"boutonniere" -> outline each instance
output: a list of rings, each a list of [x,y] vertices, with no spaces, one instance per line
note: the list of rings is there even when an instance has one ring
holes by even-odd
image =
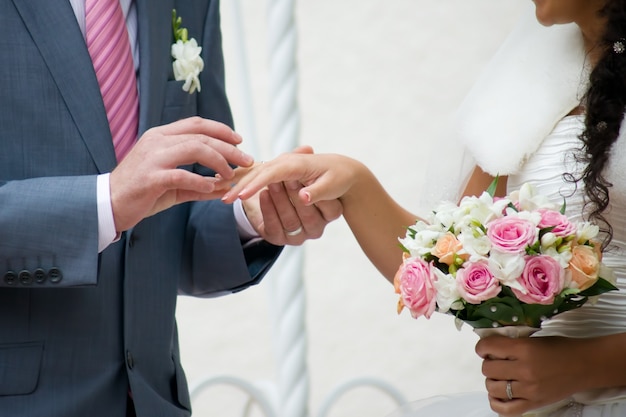
[[[202,57],[200,56],[202,49],[194,38],[188,39],[188,29],[181,27],[182,21],[182,17],[177,17],[175,8],[172,12],[172,25],[174,37],[174,42],[171,47],[171,54],[173,58],[173,72],[176,81],[184,81],[183,90],[192,94],[197,90],[201,90],[199,75],[205,66]]]

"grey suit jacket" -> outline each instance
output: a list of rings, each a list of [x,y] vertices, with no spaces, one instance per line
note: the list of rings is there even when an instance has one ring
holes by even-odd
[[[5,58],[0,73],[0,416],[57,417],[123,417],[129,389],[140,417],[189,416],[190,405],[186,382],[180,363],[174,314],[177,293],[205,296],[237,291],[258,282],[281,250],[264,242],[242,251],[231,207],[215,202],[183,204],[144,220],[99,255],[97,249],[96,175],[111,171],[116,163],[105,112],[90,58],[68,0],[0,0],[0,50]],[[218,0],[137,0],[140,54],[140,131],[194,114],[233,124],[225,93]],[[172,77],[170,47],[172,42],[171,13],[173,7],[202,47],[205,68],[201,75],[202,93],[188,95]]]

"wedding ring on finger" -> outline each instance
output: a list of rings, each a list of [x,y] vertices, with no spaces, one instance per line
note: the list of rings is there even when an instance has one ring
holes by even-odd
[[[506,395],[509,401],[513,400],[512,383],[512,381],[511,380],[507,380],[506,383],[506,387],[505,392],[506,390]]]
[[[302,226],[299,226],[298,228],[292,231],[288,231],[286,230],[284,231],[286,236],[293,237],[299,235],[303,230]]]

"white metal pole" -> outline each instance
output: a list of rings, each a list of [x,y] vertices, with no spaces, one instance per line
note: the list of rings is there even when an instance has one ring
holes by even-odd
[[[273,312],[276,331],[276,356],[278,371],[277,391],[278,413],[280,417],[308,417],[309,381],[307,359],[307,338],[305,320],[305,290],[302,273],[303,269],[303,250],[299,247],[286,247],[274,270],[272,289]],[[297,146],[300,126],[300,119],[298,103],[298,76],[296,60],[297,46],[297,35],[294,10],[295,0],[269,0],[268,27],[269,42],[270,106],[272,151],[274,156],[281,153],[290,151]]]

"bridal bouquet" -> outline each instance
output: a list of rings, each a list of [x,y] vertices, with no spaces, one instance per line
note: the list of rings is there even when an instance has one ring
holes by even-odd
[[[565,205],[559,208],[540,195],[527,183],[506,198],[493,198],[497,180],[479,197],[464,197],[459,204],[443,203],[434,210],[427,222],[419,221],[408,229],[406,235],[400,242],[405,252],[403,262],[394,279],[396,292],[401,295],[398,305],[399,313],[406,307],[414,318],[431,316],[434,311],[450,314],[475,328],[489,328],[505,326],[519,326],[540,327],[541,322],[559,313],[580,307],[592,297],[617,289],[612,283],[612,272],[602,264],[601,245],[595,239],[599,231],[598,227],[587,222],[574,223],[564,215]]]

